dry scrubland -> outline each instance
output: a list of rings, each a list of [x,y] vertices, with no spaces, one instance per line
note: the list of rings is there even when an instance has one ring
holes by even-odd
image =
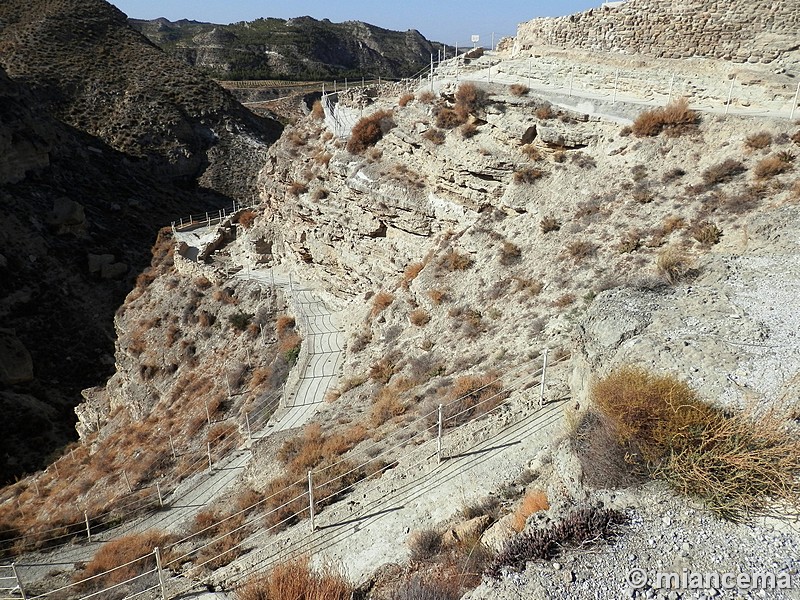
[[[400,94],[397,98],[354,98],[369,114],[356,125],[347,144],[331,138],[318,107],[296,124],[273,150],[278,167],[264,170],[266,206],[253,224],[252,235],[280,238],[291,251],[273,257],[297,259],[301,278],[327,281],[329,291],[350,309],[345,375],[324,409],[322,439],[363,428],[364,442],[339,448],[356,463],[365,457],[362,448],[394,446],[393,430],[428,413],[441,402],[464,397],[463,411],[485,399],[474,393],[511,366],[536,359],[545,344],[562,357],[577,349],[573,329],[599,293],[627,288],[667,298],[711,273],[711,257],[731,252],[746,235],[753,214],[791,209],[800,202],[796,165],[800,134],[796,124],[765,120],[727,119],[696,114],[681,100],[663,108],[646,111],[628,127],[590,120],[532,97],[525,86],[483,88],[465,84],[441,93]],[[635,488],[653,478],[722,519],[749,522],[763,512],[798,510],[796,411],[749,415],[686,386],[687,373],[621,368],[598,380],[589,398],[581,398],[566,441],[583,467],[587,489]],[[623,535],[631,512],[580,504],[591,491],[549,499],[548,479],[517,481],[511,493],[495,495],[450,520],[410,536],[410,566],[375,583],[374,598],[458,597],[479,582],[481,573],[500,575],[507,568],[524,568],[526,560],[559,557],[571,546]],[[522,533],[500,552],[485,545],[484,530],[501,521]],[[466,539],[444,539],[449,528],[460,522],[474,527]],[[531,515],[543,515],[551,526],[531,528]],[[552,382],[551,397],[567,393],[565,382]],[[499,402],[509,393],[498,387],[490,392]]]
[[[416,444],[407,437],[435,426],[434,407],[449,401],[448,426],[476,417],[515,396],[499,377],[521,364],[541,365],[540,350],[547,345],[560,360],[581,351],[573,330],[600,293],[626,288],[671,298],[705,275],[712,255],[730,252],[756,212],[789,210],[800,202],[796,157],[800,149],[800,129],[792,123],[700,116],[680,102],[642,114],[629,128],[588,119],[533,98],[524,86],[482,88],[466,84],[442,93],[359,99],[369,106],[346,145],[326,132],[318,108],[291,128],[269,152],[276,158],[262,172],[263,205],[247,215],[234,245],[248,252],[271,241],[269,260],[290,262],[303,281],[326,281],[331,301],[347,308],[348,344],[343,376],[314,424],[269,438],[234,492],[198,514],[186,531],[212,542],[197,564],[232,550],[205,566],[206,572],[237,559],[249,534],[265,527],[290,528],[306,516],[302,495],[306,470],[323,468],[335,484],[329,502],[345,497],[355,479],[379,476],[393,465],[383,460],[367,471],[352,468],[386,448]],[[373,581],[373,598],[457,598],[480,583],[483,575],[502,578],[507,569],[524,569],[528,560],[569,556],[570,548],[619,538],[637,508],[635,491],[624,506],[599,507],[595,488],[635,489],[650,479],[660,480],[720,518],[744,522],[769,509],[798,509],[796,413],[755,419],[687,387],[685,373],[656,373],[632,367],[601,374],[588,397],[568,409],[571,432],[549,445],[569,448],[584,469],[569,491],[558,485],[558,470],[532,469],[472,506],[453,505],[452,520],[412,532],[407,565]],[[243,283],[220,287],[207,280],[179,277],[170,266],[170,242],[166,236],[156,248],[153,269],[143,275],[117,316],[119,374],[107,387],[110,412],[101,431],[74,450],[84,465],[109,465],[108,479],[120,475],[104,456],[133,458],[144,471],[127,474],[138,486],[182,467],[161,450],[170,432],[190,459],[201,456],[206,437],[240,435],[243,410],[282,382],[301,342],[292,316],[259,313],[256,294]],[[351,583],[333,566],[317,572],[301,557],[247,583],[236,592],[241,599],[349,598]],[[40,523],[55,522],[49,497],[62,508],[76,491],[50,489],[50,474],[38,475]],[[9,527],[33,516],[14,513],[14,498],[31,492],[31,478],[7,490],[3,507]],[[110,507],[111,499],[95,493],[114,486],[103,478],[89,477],[82,492]],[[569,397],[566,380],[548,382],[548,399]],[[227,360],[235,395],[231,400],[219,378]],[[507,523],[500,545],[491,546],[484,533]],[[108,556],[98,556],[86,573],[108,564]],[[261,346],[261,326],[275,334]],[[205,405],[220,423],[208,427]],[[251,365],[242,357],[250,347]]]

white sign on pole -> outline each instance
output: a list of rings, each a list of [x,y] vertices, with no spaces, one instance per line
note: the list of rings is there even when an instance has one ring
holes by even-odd
[[[471,37],[471,41],[473,44],[473,46],[474,48],[479,41],[480,39],[480,36],[478,35],[472,35]]]

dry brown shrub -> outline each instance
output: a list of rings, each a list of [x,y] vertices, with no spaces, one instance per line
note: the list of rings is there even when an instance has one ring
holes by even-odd
[[[460,127],[458,131],[462,138],[467,139],[471,138],[478,134],[479,132],[478,126],[473,122],[467,122]]]
[[[509,241],[504,241],[500,248],[500,263],[505,266],[512,265],[520,260],[522,252],[519,246]]]
[[[361,119],[353,126],[350,138],[347,144],[347,151],[353,154],[360,154],[377,143],[387,132],[395,126],[392,111],[382,110]]]
[[[530,160],[537,161],[542,160],[543,156],[541,152],[537,147],[532,144],[526,144],[521,147],[521,152],[527,156]]]
[[[428,290],[427,294],[430,299],[434,305],[439,305],[445,300],[447,295],[445,291],[438,289]]]
[[[775,500],[795,514],[800,510],[800,440],[791,434],[786,419],[773,411],[755,416],[740,412],[731,415],[705,403],[683,382],[670,375],[656,375],[639,368],[628,367],[613,372],[592,385],[591,398],[619,442],[634,449],[635,454],[654,476],[662,478],[681,493],[702,499],[713,513],[732,520],[741,520],[762,512]]]
[[[313,104],[310,113],[311,117],[316,120],[324,120],[325,116],[324,108],[320,100],[316,100]]]
[[[385,357],[372,364],[370,368],[369,375],[370,379],[384,384],[388,382],[394,374],[395,364],[389,357]]]
[[[404,107],[408,105],[413,99],[414,101],[414,94],[408,93],[401,95],[398,101],[399,106]]]
[[[193,280],[194,285],[199,289],[204,290],[209,288],[212,286],[212,282],[204,276],[199,276]]]
[[[238,304],[238,300],[234,298],[232,294],[226,289],[222,288],[216,288],[212,294],[212,298],[216,301],[228,305],[233,305]]]
[[[354,590],[340,570],[328,565],[318,572],[311,569],[309,559],[304,557],[283,563],[273,568],[269,575],[253,577],[246,581],[244,585],[235,591],[236,600],[350,600]]]
[[[636,136],[656,136],[663,132],[670,137],[677,137],[695,129],[699,121],[699,117],[697,113],[689,108],[688,99],[682,98],[672,102],[663,108],[658,108],[646,111],[640,114],[633,123],[632,130]]]
[[[514,512],[512,526],[516,532],[520,532],[524,529],[528,518],[535,513],[546,510],[550,508],[549,502],[546,493],[541,490],[532,490],[527,493],[520,504]]]
[[[298,181],[293,181],[288,187],[288,191],[291,196],[297,197],[303,194],[307,193],[308,189],[307,185],[303,183]]]
[[[689,234],[704,247],[709,247],[720,242],[723,234],[722,230],[714,223],[704,221],[692,225],[689,229]]]
[[[472,266],[473,262],[472,258],[468,254],[461,253],[456,250],[451,250],[444,254],[437,265],[439,270],[454,271],[463,271]]]
[[[151,531],[143,533],[128,535],[113,540],[105,544],[97,551],[92,559],[86,563],[85,567],[75,575],[74,579],[82,590],[101,589],[120,583],[142,574],[154,568],[156,563],[154,553],[156,547],[163,548],[170,543],[170,536],[162,532]],[[116,567],[133,561],[133,563],[121,568]],[[116,569],[108,574],[100,575],[112,569]],[[91,577],[96,577],[88,581],[84,581]]]
[[[420,93],[417,98],[420,103],[426,104],[430,104],[434,101],[436,97],[434,93],[428,90],[427,90]]]
[[[373,297],[371,313],[371,317],[375,317],[391,305],[395,298],[393,294],[385,291],[380,291]]]
[[[409,319],[412,324],[420,327],[425,325],[429,322],[431,318],[427,311],[421,308],[419,308],[412,311],[409,315]]]
[[[440,129],[434,128],[430,128],[422,134],[422,137],[435,145],[441,145],[445,143],[446,137],[445,133]]]
[[[772,134],[766,131],[763,131],[747,137],[744,143],[745,147],[751,150],[763,149],[769,147],[772,143],[773,139]]]
[[[403,275],[402,286],[404,289],[408,289],[411,283],[419,274],[426,265],[422,262],[418,262],[408,265],[405,269]]]
[[[379,427],[385,423],[404,414],[407,410],[406,406],[403,402],[397,389],[393,386],[384,386],[376,397],[371,410],[370,417],[370,424],[375,428]]]
[[[571,305],[575,302],[576,298],[575,294],[571,293],[564,293],[551,302],[551,306],[561,309],[565,308]]]
[[[443,545],[442,534],[438,531],[431,529],[415,530],[410,537],[408,542],[410,550],[410,558],[411,562],[416,563],[427,562],[437,558],[443,549]]]
[[[289,315],[281,315],[277,318],[275,327],[276,329],[276,333],[279,338],[284,336],[290,333],[294,330],[296,325],[296,321],[294,317]]]
[[[666,248],[658,255],[656,267],[659,275],[668,283],[672,285],[676,284],[688,278],[693,273],[693,264],[690,258],[681,250],[677,247],[671,246]]]
[[[569,257],[573,259],[577,264],[588,258],[596,256],[597,250],[597,245],[587,240],[576,240],[568,244],[566,250]]]
[[[556,117],[557,115],[549,104],[546,104],[536,109],[534,113],[537,118],[541,120],[548,120]]]
[[[754,173],[757,178],[763,179],[773,177],[791,170],[792,166],[791,162],[784,160],[779,155],[771,155],[757,163],[754,169]]]
[[[465,123],[469,115],[463,110],[456,108],[440,107],[436,114],[436,126],[441,129],[453,129]]]
[[[525,168],[514,172],[513,177],[514,182],[518,184],[531,184],[545,176],[546,174],[543,170],[534,168]]]
[[[546,234],[547,233],[560,230],[561,224],[555,217],[548,215],[541,219],[539,224],[541,232]]]
[[[238,218],[238,223],[245,229],[249,229],[254,222],[257,216],[256,212],[250,209],[241,212]]]
[[[706,185],[715,185],[723,182],[728,181],[737,175],[746,172],[745,166],[739,161],[730,158],[707,169],[702,174],[703,180]]]
[[[455,96],[456,106],[460,111],[468,113],[474,113],[484,106],[487,97],[485,92],[472,83],[463,83],[456,89]]]
[[[450,427],[457,426],[492,410],[504,402],[510,393],[503,386],[496,372],[488,372],[481,375],[468,375],[459,377],[448,391],[445,400],[443,412],[444,427]]]
[[[521,84],[512,84],[509,89],[510,94],[514,96],[519,97],[526,95],[531,91],[528,86]]]

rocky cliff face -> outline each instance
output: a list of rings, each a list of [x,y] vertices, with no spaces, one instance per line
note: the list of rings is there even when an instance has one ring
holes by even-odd
[[[224,25],[186,21],[171,22],[165,19],[146,21],[131,19],[131,24],[168,53],[220,79],[287,79],[294,80],[346,78],[398,78],[412,75],[430,62],[430,56],[438,48],[416,31],[398,32],[384,29],[357,21],[338,23],[305,17],[287,20],[271,18],[228,25]]]
[[[4,422],[1,476],[3,480],[41,465],[44,458],[75,435],[73,408],[81,399],[80,390],[102,382],[113,372],[113,314],[149,260],[149,249],[158,230],[178,216],[251,198],[258,168],[280,126],[251,114],[213,83],[165,55],[128,27],[124,16],[105,2],[63,2],[4,2],[0,8],[0,202],[4,216],[0,228],[0,312],[9,344],[31,360],[30,368],[19,370],[18,352],[3,353],[3,365],[2,402],[12,417]]]

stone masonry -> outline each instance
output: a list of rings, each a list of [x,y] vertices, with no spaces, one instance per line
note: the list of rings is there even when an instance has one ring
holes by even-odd
[[[692,57],[722,59],[740,63],[772,63],[785,53],[800,48],[800,3],[793,0],[630,0],[615,7],[606,6],[559,18],[541,18],[520,24],[514,46],[514,54],[545,46],[645,55],[663,58],[687,58]]]

